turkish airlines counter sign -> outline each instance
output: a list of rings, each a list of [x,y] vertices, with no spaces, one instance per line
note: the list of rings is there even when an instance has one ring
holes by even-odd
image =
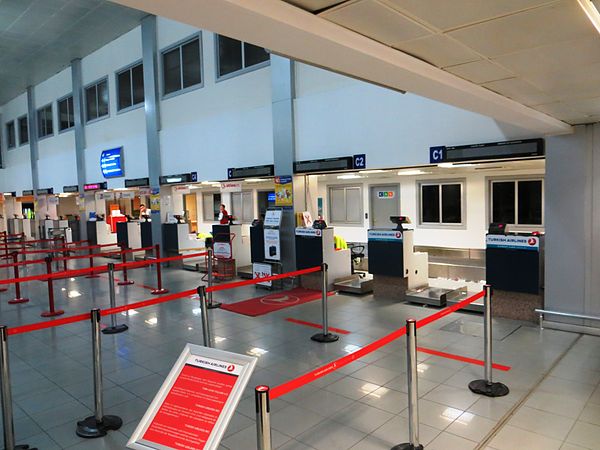
[[[509,249],[532,250],[539,251],[539,237],[533,236],[490,235],[486,235],[486,244],[488,248],[505,248]]]
[[[214,450],[218,447],[228,424],[242,395],[256,364],[256,358],[190,344],[187,344],[128,443],[127,448],[142,450],[154,449],[159,450],[181,449],[190,450]]]

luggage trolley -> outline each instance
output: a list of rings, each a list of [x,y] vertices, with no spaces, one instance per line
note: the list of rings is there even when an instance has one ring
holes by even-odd
[[[214,236],[213,249],[214,260],[213,262],[213,278],[219,280],[230,280],[234,278],[236,273],[236,264],[232,254],[233,242],[235,235],[234,233],[219,233]]]

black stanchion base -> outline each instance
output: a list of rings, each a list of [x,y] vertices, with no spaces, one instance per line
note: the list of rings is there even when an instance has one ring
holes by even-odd
[[[482,380],[475,380],[469,383],[469,389],[474,393],[491,397],[499,397],[506,396],[509,392],[509,388],[505,385],[503,383],[497,382],[488,383],[486,380],[480,379]]]
[[[130,285],[134,284],[134,281],[130,280],[126,280],[128,281],[120,281],[117,283],[119,286],[123,286]]]
[[[64,310],[57,310],[53,311],[47,311],[40,313],[41,317],[53,317],[58,316],[64,314]]]
[[[16,298],[14,299],[10,300],[6,303],[11,304],[18,304],[30,302],[28,298]]]
[[[395,446],[390,450],[422,450],[425,448],[421,445],[415,446],[415,445],[408,443],[404,443]]]
[[[160,295],[165,294],[169,292],[169,290],[167,289],[161,288],[163,289],[155,289],[151,291],[151,294],[154,295]]]
[[[216,302],[210,302],[212,303],[207,303],[207,308],[210,309],[216,309],[221,307],[222,303]]]
[[[118,430],[122,425],[122,419],[116,416],[110,415],[105,415],[100,422],[96,420],[95,416],[91,416],[77,423],[76,433],[79,437],[86,438],[96,438],[105,436],[109,430]]]
[[[23,444],[25,445],[16,445],[14,448],[14,450],[39,450],[35,447],[30,447],[29,445]],[[8,450],[7,448],[6,450]]]
[[[319,333],[312,336],[311,340],[321,343],[328,343],[335,342],[339,340],[339,336],[331,333],[323,334],[324,333]]]
[[[5,292],[9,290],[6,288],[0,288],[0,293],[3,292]]]
[[[85,278],[91,279],[92,278],[100,278],[100,275],[96,275],[95,274],[91,275],[87,275]]]
[[[118,324],[120,325],[111,326],[105,327],[107,328],[102,329],[102,333],[105,334],[117,334],[128,330],[128,325],[124,324]]]

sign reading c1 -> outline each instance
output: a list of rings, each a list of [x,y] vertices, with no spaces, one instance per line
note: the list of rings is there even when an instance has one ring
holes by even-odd
[[[436,146],[434,147],[430,147],[430,163],[440,163],[444,161],[446,156],[446,147],[444,146]]]

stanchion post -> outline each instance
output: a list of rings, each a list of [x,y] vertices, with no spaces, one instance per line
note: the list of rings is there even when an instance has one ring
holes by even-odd
[[[22,298],[21,293],[20,282],[16,281],[15,284],[15,298],[7,302],[10,304],[17,304],[29,302],[29,298]],[[19,280],[18,252],[13,252],[13,260],[14,278]]]
[[[93,246],[90,245],[89,252],[89,268],[92,269],[94,268],[94,254],[93,250],[94,250]],[[95,273],[92,272],[85,277],[87,278],[99,278],[99,275]]]
[[[134,281],[128,279],[127,266],[126,268],[127,258],[125,251],[127,246],[123,243],[119,243],[121,244],[118,244],[121,250],[121,255],[123,267],[123,280],[119,281],[117,285],[123,286],[130,285],[134,284]]]
[[[255,387],[256,421],[257,429],[257,446],[258,450],[272,450],[272,440],[270,420],[270,388],[264,384],[259,386]]]
[[[32,448],[27,445],[16,445],[15,436],[13,414],[12,395],[11,388],[8,343],[8,334],[6,326],[0,326],[0,358],[1,394],[4,440],[4,446],[5,450],[37,450],[37,448]]]
[[[166,289],[162,287],[162,274],[161,263],[157,261],[156,265],[157,288],[151,291],[151,294],[155,295],[159,295],[164,294],[170,292]],[[156,243],[155,248],[155,253],[156,261],[160,260],[160,245]]]
[[[62,254],[64,259],[63,260],[63,270],[66,271],[68,270],[67,260],[68,254],[68,250],[63,250]],[[60,239],[61,245],[62,247],[60,248],[66,249],[66,240],[65,236],[61,236],[61,241]]]
[[[49,310],[41,313],[41,317],[52,317],[64,314],[64,310],[55,310],[54,297],[53,282],[53,278],[48,278],[47,282],[48,290],[48,294]],[[48,255],[45,259],[47,275],[52,275],[52,257]]]
[[[114,263],[109,263],[108,266],[109,290],[110,308],[116,308],[115,289]],[[126,324],[117,324],[117,319],[116,314],[111,314],[111,325],[103,329],[101,333],[108,334],[115,334],[123,332],[129,329]]]
[[[474,393],[491,397],[500,397],[509,394],[509,388],[501,382],[493,382],[493,369],[492,365],[493,361],[492,342],[492,300],[493,294],[491,285],[484,285],[485,294],[484,299],[484,379],[473,380],[469,384],[469,389]]]
[[[322,343],[331,343],[339,340],[339,336],[329,332],[328,323],[327,297],[328,289],[328,265],[325,263],[321,263],[321,286],[322,308],[322,332],[316,334],[311,337],[311,340]]]
[[[417,350],[416,333],[417,328],[415,319],[410,318],[406,320],[407,352],[407,380],[408,402],[409,428],[409,442],[394,446],[391,450],[423,450],[424,447],[419,443],[419,423],[418,400]]]
[[[1,259],[5,259],[7,260],[10,258],[9,253],[8,239],[8,235],[6,234],[4,237],[4,248],[5,246],[4,253],[4,257]]]
[[[211,347],[210,327],[208,317],[208,313],[206,293],[206,286],[198,286],[197,291],[199,298],[201,311],[202,321],[203,341],[205,347]]]
[[[117,416],[111,415],[104,415],[103,406],[103,390],[101,348],[101,332],[100,328],[101,314],[100,309],[96,308],[91,311],[92,337],[93,375],[94,383],[94,415],[86,418],[77,423],[76,434],[81,437],[86,438],[98,438],[106,435],[109,430],[118,430],[122,425],[122,419]]]
[[[213,285],[213,269],[214,253],[212,248],[207,248],[207,278],[208,286],[210,289]],[[208,303],[208,308],[213,309],[220,308],[222,304],[218,302],[213,302],[213,294],[212,290],[207,291]]]

